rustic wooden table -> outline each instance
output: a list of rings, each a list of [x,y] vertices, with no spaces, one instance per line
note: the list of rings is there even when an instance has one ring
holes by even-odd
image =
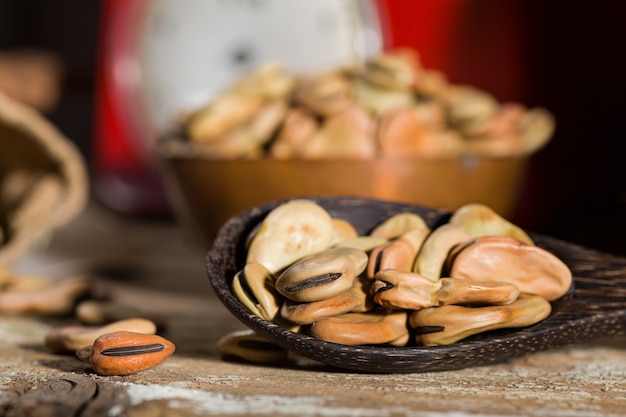
[[[86,365],[71,355],[52,354],[43,344],[45,334],[54,328],[71,323],[72,319],[12,316],[0,316],[0,416],[259,416],[263,415],[294,416],[556,416],[626,416],[626,338],[600,340],[527,356],[497,365],[436,373],[380,375],[362,374],[338,370],[299,357],[285,367],[265,366],[222,361],[216,351],[216,341],[226,333],[243,327],[217,300],[209,286],[204,268],[205,248],[174,224],[119,217],[93,204],[68,226],[55,233],[48,245],[26,254],[17,266],[17,272],[39,273],[54,277],[84,273],[106,287],[117,300],[139,304],[148,311],[160,313],[168,318],[168,326],[162,334],[177,345],[176,353],[156,368],[126,377],[103,377],[93,374]]]

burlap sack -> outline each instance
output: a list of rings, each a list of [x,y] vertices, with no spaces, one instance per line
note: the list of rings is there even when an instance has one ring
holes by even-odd
[[[82,156],[73,144],[56,128],[37,111],[0,93],[0,267],[7,267],[14,263],[22,254],[47,238],[56,229],[65,224],[83,210],[88,196],[88,182],[86,168]]]

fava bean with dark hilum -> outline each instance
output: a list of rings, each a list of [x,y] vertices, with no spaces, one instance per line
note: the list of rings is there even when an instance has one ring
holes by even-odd
[[[528,234],[483,204],[469,204],[452,213],[448,222],[431,229],[424,219],[413,213],[396,213],[381,222],[368,233],[360,235],[342,219],[335,219],[312,200],[298,199],[282,204],[271,212],[250,237],[246,265],[233,281],[234,293],[253,313],[293,331],[307,334],[325,341],[349,345],[442,345],[454,343],[474,335],[496,329],[526,327],[544,320],[551,313],[551,303],[566,294],[572,284],[572,272],[558,257],[535,244]],[[246,357],[254,357],[249,345],[245,351]],[[316,220],[321,220],[321,228],[313,227]],[[294,235],[299,244],[293,245]]]

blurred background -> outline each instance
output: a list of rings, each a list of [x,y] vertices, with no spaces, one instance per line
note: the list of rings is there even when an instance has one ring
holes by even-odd
[[[532,157],[530,169],[513,221],[525,228],[614,254],[626,255],[626,125],[623,121],[625,108],[623,96],[626,92],[626,32],[623,27],[626,3],[602,0],[591,3],[582,1],[500,0],[379,0],[390,35],[389,46],[412,46],[419,52],[425,67],[443,71],[452,82],[473,85],[491,93],[501,101],[517,101],[530,106],[541,106],[550,110],[558,120],[556,134],[548,146]],[[116,2],[104,0],[1,0],[0,5],[0,82],[7,64],[26,59],[43,71],[32,76],[42,80],[41,97],[31,97],[34,104],[69,138],[76,143],[88,163],[94,185],[94,199],[122,215],[144,217],[168,222],[173,220],[166,201],[162,200],[159,187],[149,175],[135,180],[138,192],[147,192],[142,198],[143,205],[112,204],[111,190],[102,185],[104,176],[117,174],[101,164],[108,141],[120,140],[108,136],[116,134],[102,108],[103,93],[100,81],[104,34],[111,30],[105,14]],[[58,81],[58,92],[53,83],[46,84],[45,73]]]

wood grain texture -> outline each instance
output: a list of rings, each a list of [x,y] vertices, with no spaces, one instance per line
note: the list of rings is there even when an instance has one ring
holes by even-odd
[[[538,245],[554,253],[571,268],[574,278],[574,285],[566,295],[553,303],[553,311],[549,318],[533,326],[517,330],[511,329],[486,333],[469,338],[451,345],[435,347],[413,346],[406,347],[348,346],[324,342],[302,334],[294,333],[254,315],[235,298],[230,289],[230,283],[235,273],[243,267],[245,254],[244,245],[246,236],[265,215],[281,202],[274,202],[253,208],[234,217],[221,229],[207,258],[207,269],[210,281],[219,299],[244,324],[286,348],[305,356],[333,366],[354,371],[378,373],[407,373],[451,370],[492,364],[522,356],[596,338],[625,335],[626,317],[626,259],[605,254],[545,236],[532,235]],[[349,220],[362,235],[391,215],[405,211],[415,212],[423,217],[431,228],[446,222],[450,213],[404,204],[357,198],[330,198],[312,198],[335,216]]]
[[[87,417],[107,415],[113,404],[117,404],[122,410],[129,406],[129,398],[125,390],[121,387],[103,382],[97,382],[87,376],[75,375],[68,375],[63,377],[42,381],[37,384],[13,391],[13,398],[3,404],[0,410],[5,417],[14,417],[83,416]]]

